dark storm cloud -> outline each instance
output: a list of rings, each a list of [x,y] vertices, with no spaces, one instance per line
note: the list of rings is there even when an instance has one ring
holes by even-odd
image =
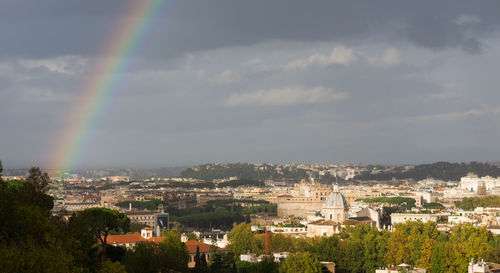
[[[263,0],[245,1],[202,1],[184,0],[167,2],[153,28],[154,42],[147,43],[145,52],[157,56],[178,56],[183,53],[237,45],[245,45],[276,39],[299,41],[339,41],[358,43],[367,39],[408,40],[420,46],[436,49],[458,47],[470,52],[479,52],[482,47],[481,38],[495,30],[500,22],[500,2],[496,1],[445,1],[302,1],[298,0],[274,1]],[[0,2],[0,51],[3,56],[18,56],[43,57],[67,54],[86,55],[95,54],[112,30],[119,15],[123,14],[130,1],[117,0],[101,1],[80,1],[52,0],[47,1],[9,0]]]

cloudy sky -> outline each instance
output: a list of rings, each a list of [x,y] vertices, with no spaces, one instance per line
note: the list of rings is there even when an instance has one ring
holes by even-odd
[[[81,167],[148,167],[188,165],[209,162],[309,162],[332,163],[338,162],[396,164],[440,161],[495,161],[500,159],[500,1],[488,1],[314,1],[292,0],[212,1],[180,0],[167,1],[133,54],[128,65],[119,74],[120,86],[107,101],[89,135],[86,148],[78,162]],[[5,0],[0,2],[0,157],[6,168],[46,164],[61,137],[65,118],[79,102],[79,92],[100,59],[117,57],[99,55],[125,14],[131,0]]]

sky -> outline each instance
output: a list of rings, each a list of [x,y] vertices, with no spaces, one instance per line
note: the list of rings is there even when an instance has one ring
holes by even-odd
[[[181,166],[213,162],[411,164],[441,161],[500,161],[500,68],[500,1],[400,1],[323,1],[283,0],[221,1],[178,0],[167,1],[133,54],[129,65],[119,72],[120,84],[97,117],[98,121],[91,129],[84,151],[77,161],[77,167],[141,167]],[[5,168],[47,164],[63,135],[65,118],[80,102],[78,94],[91,73],[93,65],[103,58],[116,58],[99,54],[123,18],[132,0],[2,0],[0,4],[0,158]]]

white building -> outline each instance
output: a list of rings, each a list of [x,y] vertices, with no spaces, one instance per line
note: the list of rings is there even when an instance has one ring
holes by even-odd
[[[495,188],[499,188],[500,186],[500,178],[496,178],[489,176],[487,176],[479,178],[479,177],[475,175],[469,174],[468,176],[462,177],[459,186],[460,189],[462,189],[473,192],[477,192],[478,186],[480,186],[483,182],[487,190],[491,190]]]
[[[443,220],[448,217],[448,214],[437,214],[405,213],[395,213],[391,214],[391,224],[394,225],[398,223],[403,223],[409,221],[421,221],[425,223],[430,221],[433,222],[437,222],[441,220]]]
[[[499,273],[500,271],[500,264],[485,262],[482,260],[475,264],[472,258],[469,264],[468,269],[468,273]]]

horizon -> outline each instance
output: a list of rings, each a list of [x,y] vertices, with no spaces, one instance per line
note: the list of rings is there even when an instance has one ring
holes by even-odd
[[[53,169],[34,164],[33,165],[12,167],[6,166],[3,160],[2,161],[3,171],[22,170],[28,170],[33,167],[38,167],[44,171],[50,172],[55,171],[73,172],[97,170],[127,169],[136,170],[149,170],[172,169],[187,169],[204,165],[221,164],[227,165],[232,164],[258,164],[281,165],[341,165],[365,167],[368,166],[397,167],[410,166],[429,165],[439,163],[461,164],[480,163],[488,164],[494,166],[500,165],[500,161],[460,161],[462,162],[454,161],[438,161],[430,162],[412,163],[390,164],[357,163],[341,162],[298,162],[292,163],[288,162],[284,163],[258,162],[208,162],[195,164],[177,165],[171,166],[167,165],[149,166],[101,166],[89,167],[82,166],[81,168],[73,169]]]

